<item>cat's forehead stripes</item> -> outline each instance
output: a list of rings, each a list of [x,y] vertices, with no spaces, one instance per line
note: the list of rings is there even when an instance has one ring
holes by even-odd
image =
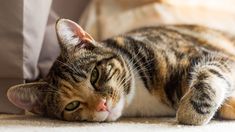
[[[67,81],[63,80],[62,82],[61,80],[61,86],[59,90],[60,92],[61,90],[60,94],[61,98],[62,96],[65,101],[69,100],[74,99],[75,96],[77,100],[83,102],[85,101],[81,98],[82,94],[83,96],[85,92],[84,93],[84,89],[89,89],[85,87],[88,85],[84,83],[78,84],[74,84],[74,85]]]

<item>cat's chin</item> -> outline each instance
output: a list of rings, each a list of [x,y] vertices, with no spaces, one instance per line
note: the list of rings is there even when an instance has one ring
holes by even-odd
[[[116,112],[118,113],[113,112],[109,113],[109,114],[105,121],[112,122],[110,121],[115,121],[121,116],[121,112]]]
[[[105,121],[108,117],[109,116],[109,112],[108,111],[105,111],[101,112],[97,112],[95,118],[94,117],[92,121],[99,122]]]

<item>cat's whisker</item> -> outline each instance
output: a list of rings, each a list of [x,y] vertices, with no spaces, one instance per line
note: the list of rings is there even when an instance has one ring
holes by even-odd
[[[55,94],[60,94],[60,91],[52,90],[43,90],[39,92],[42,92],[49,93],[47,92]]]
[[[131,67],[129,63],[128,65],[131,71],[132,70],[136,76],[137,75],[138,75],[137,78],[146,77],[151,77],[149,75],[143,76],[139,76],[138,73],[140,70],[141,69],[137,69],[143,65],[145,65],[141,71],[144,72],[148,71],[147,67],[148,68],[151,61],[155,59],[154,58],[144,63],[140,63],[142,64],[134,68],[132,68],[132,65]],[[122,80],[118,81],[119,82],[117,87],[119,87],[123,86],[125,88],[127,83],[131,80],[132,76],[131,74],[129,75],[128,76],[123,78]],[[141,58],[139,58],[138,61],[137,60],[135,64],[137,64],[139,60],[140,62]]]
[[[150,62],[152,62],[155,59],[153,58],[144,63],[140,63],[140,65],[137,66],[135,66],[136,64],[139,63],[139,61],[145,56],[140,57],[134,64],[133,62],[130,62],[130,64],[129,63],[127,63],[128,66],[131,70],[135,70],[141,67],[147,67],[142,65],[147,65],[148,66]],[[134,68],[132,68],[133,66]],[[132,64],[132,67],[131,64]],[[134,60],[132,59],[132,60]],[[134,57],[133,57],[134,58]],[[133,64],[132,63],[133,63]]]
[[[144,63],[140,63],[142,64],[135,67],[133,65],[134,68],[131,70],[135,70],[141,67],[145,68],[149,66],[150,62],[151,62],[155,59],[153,57],[152,59]],[[146,66],[143,66],[144,65]]]
[[[130,67],[133,67],[130,65],[131,63],[134,67],[137,63],[141,62],[139,61],[145,57],[146,56],[136,57],[142,52],[139,52],[143,50],[144,49],[139,49],[139,51],[136,55],[135,53],[134,55],[128,64],[129,64],[129,68]],[[139,59],[135,61],[135,64],[134,62],[134,58],[138,58]]]
[[[142,69],[134,69],[133,72],[135,76],[141,76],[141,75],[139,75],[140,72],[149,72],[149,70],[148,67]],[[146,77],[150,76],[150,75],[146,75]],[[143,76],[143,75],[142,75]]]
[[[57,61],[70,69],[76,73],[78,73],[78,72],[75,67],[72,67],[65,63],[57,59],[54,61]],[[69,64],[70,64],[70,63],[69,62]]]

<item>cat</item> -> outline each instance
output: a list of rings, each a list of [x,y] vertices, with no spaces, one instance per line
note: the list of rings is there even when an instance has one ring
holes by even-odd
[[[177,122],[182,124],[195,125],[203,125],[208,123],[212,118],[235,119],[235,95],[234,91],[235,73],[235,45],[231,37],[219,31],[201,26],[191,25],[167,25],[152,27],[146,27],[138,29],[98,42],[96,41],[76,23],[67,19],[59,19],[56,24],[56,30],[61,52],[51,68],[46,78],[36,82],[17,85],[9,88],[7,95],[10,101],[14,104],[19,107],[37,114],[69,121],[114,121],[118,119],[122,116],[148,117],[167,116],[176,116]]]

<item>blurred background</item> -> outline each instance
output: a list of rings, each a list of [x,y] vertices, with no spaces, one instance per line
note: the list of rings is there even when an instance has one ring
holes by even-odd
[[[77,22],[98,41],[139,27],[160,25],[163,24],[196,24],[206,26],[226,32],[235,36],[235,0],[67,0],[69,1],[61,0],[8,0],[9,1],[0,0],[0,84],[0,113],[23,113],[23,111],[14,107],[7,99],[6,94],[8,88],[13,85],[33,81],[39,78],[45,77],[54,61],[60,52],[55,32],[55,23],[58,18],[67,18]]]

